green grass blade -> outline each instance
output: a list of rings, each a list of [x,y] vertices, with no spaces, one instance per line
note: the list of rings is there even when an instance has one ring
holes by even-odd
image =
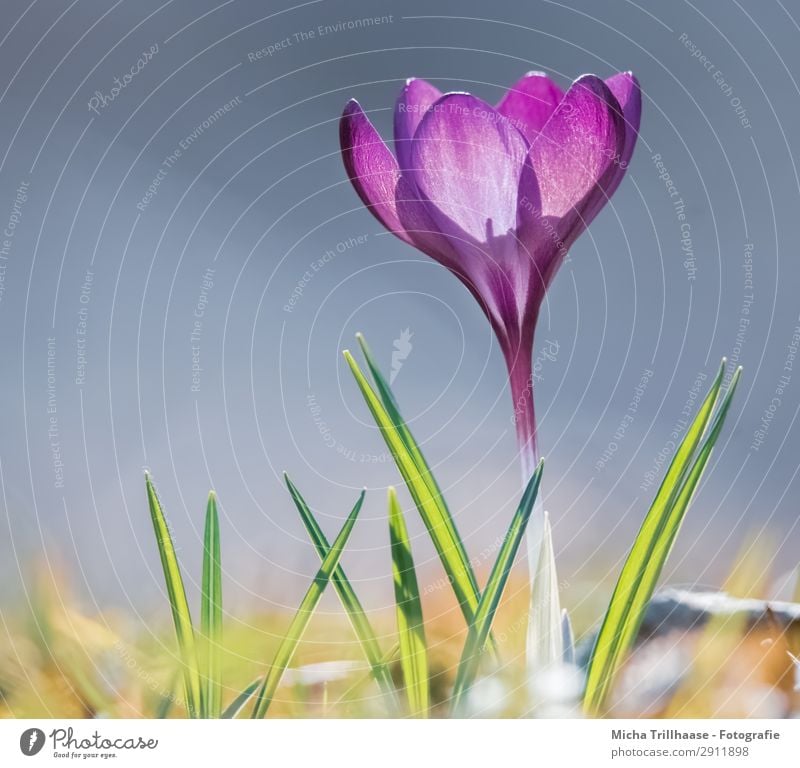
[[[383,375],[362,333],[357,333],[356,337],[369,370],[377,391],[386,410],[397,430],[407,449],[420,469],[423,480],[428,483],[440,503],[444,508],[446,519],[455,527],[443,496],[424,456],[400,412],[399,406],[389,384]]]
[[[158,703],[153,715],[154,719],[166,719],[173,706],[177,697],[177,692],[179,681],[181,676],[178,670],[173,676],[168,686],[166,693],[160,693],[158,697]]]
[[[544,461],[540,461],[527,486],[501,546],[477,608],[474,621],[470,625],[458,669],[452,697],[452,708],[456,716],[463,715],[468,693],[477,674],[482,653],[490,634],[492,624],[510,573],[514,561],[531,515],[540,484]]]
[[[396,603],[396,611],[400,650],[400,660],[409,712],[413,717],[427,717],[430,699],[427,651],[421,602],[406,524],[394,488],[389,488],[388,495],[390,535]]]
[[[363,334],[357,332],[356,337],[365,359],[376,389],[385,409],[410,455],[416,464],[421,478],[425,482],[439,509],[439,517],[442,525],[446,526],[459,554],[468,564],[467,574],[476,593],[479,593],[476,578],[470,565],[466,550],[459,535],[443,494],[419,446],[403,418],[396,399],[389,384],[384,377],[367,344]]]
[[[337,705],[346,700],[351,693],[363,685],[369,678],[374,677],[371,670],[361,678],[354,681],[338,698],[333,704]],[[399,658],[400,650],[399,644],[395,643],[386,654],[385,653],[381,660],[384,665],[389,665]],[[397,711],[400,710],[398,705]]]
[[[202,661],[203,665],[203,699],[207,717],[218,718],[221,710],[222,597],[219,523],[216,496],[212,490],[208,498],[205,524],[201,606],[201,631],[203,643]]]
[[[399,710],[397,695],[388,665],[383,659],[383,654],[371,624],[356,594],[341,565],[337,565],[332,573],[331,582],[349,619],[371,669],[373,677],[395,711]],[[283,475],[292,498],[309,535],[321,560],[329,553],[330,545],[322,529],[302,496],[287,474]]]
[[[596,641],[589,664],[583,707],[591,714],[600,713],[618,671],[636,637],[646,610],[695,490],[721,431],[740,377],[741,369],[736,371],[709,427],[715,408],[720,399],[725,360],[720,371],[678,450],[639,531],[621,572]],[[700,450],[696,448],[705,434]]]
[[[365,491],[362,491],[344,525],[331,546],[291,622],[259,690],[253,713],[253,718],[264,718],[283,675],[292,658],[301,638],[332,575],[337,566],[364,501]]]
[[[441,495],[436,489],[426,465],[420,466],[417,459],[418,451],[409,450],[406,441],[410,432],[402,434],[394,422],[398,415],[393,418],[373,389],[349,351],[345,351],[344,355],[375,421],[379,428],[431,537],[467,623],[471,624],[480,596],[476,578],[462,542],[455,528],[452,518],[443,503]]]
[[[686,511],[692,499],[722,429],[741,375],[741,368],[738,368],[734,375],[716,414],[708,435],[700,449],[687,475],[673,507],[666,529],[671,533],[654,552],[655,557],[647,566],[652,570],[655,564],[665,562],[677,536]]]
[[[242,691],[235,698],[225,709],[220,715],[220,719],[235,719],[242,710],[261,684],[263,678],[258,678],[252,682]]]
[[[146,486],[150,512],[163,570],[183,669],[185,693],[188,713],[190,717],[199,717],[203,715],[201,684],[193,625],[178,561],[169,528],[156,492],[149,474],[146,474]]]

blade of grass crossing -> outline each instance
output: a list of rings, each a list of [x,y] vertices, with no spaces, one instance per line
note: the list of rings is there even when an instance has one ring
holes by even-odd
[[[262,678],[258,678],[252,682],[242,691],[234,699],[225,709],[220,715],[220,719],[235,719],[245,706],[262,682]]]
[[[208,498],[205,523],[201,607],[201,630],[203,641],[203,699],[207,717],[219,718],[221,709],[222,595],[219,523],[216,496],[212,490]]]
[[[178,561],[170,531],[150,475],[146,474],[146,486],[150,511],[165,579],[177,640],[182,661],[185,691],[188,713],[190,717],[199,717],[203,716],[201,684],[193,625]]]
[[[467,553],[441,490],[422,452],[402,416],[396,399],[389,385],[376,362],[362,334],[357,332],[356,337],[383,405],[420,472],[421,479],[425,482],[438,507],[441,521],[448,529],[449,534],[458,550],[459,556],[468,564],[467,575],[476,593],[479,592],[476,577],[470,565]]]
[[[617,672],[636,637],[647,607],[695,490],[721,430],[740,377],[740,370],[736,371],[716,413],[711,428],[709,424],[721,395],[721,386],[725,360],[720,371],[675,456],[636,538],[620,574],[590,659],[583,707],[593,715],[601,711]],[[702,447],[697,451],[697,446],[705,435]]]
[[[531,515],[540,484],[544,461],[540,462],[530,479],[501,546],[478,605],[473,622],[469,626],[467,637],[458,668],[453,692],[452,703],[453,712],[457,716],[463,716],[468,694],[478,672],[481,655],[490,633],[492,624],[517,553]]]
[[[397,695],[388,665],[383,661],[383,654],[370,622],[356,594],[341,565],[337,565],[331,576],[331,581],[346,612],[376,681],[382,691],[396,711],[398,707]],[[325,535],[306,502],[287,474],[284,474],[286,485],[309,535],[321,560],[329,553],[330,545]]]
[[[471,623],[479,600],[479,592],[474,574],[462,543],[454,529],[451,518],[442,505],[440,494],[433,490],[425,478],[425,471],[418,464],[379,397],[377,396],[349,351],[345,351],[344,355],[373,417],[377,424],[429,532],[467,623]]]
[[[153,715],[154,719],[166,719],[178,697],[177,690],[182,676],[178,670],[173,676],[169,683],[165,692],[159,692],[158,698],[158,702]]]
[[[338,563],[364,501],[365,492],[363,490],[344,525],[331,546],[291,622],[260,688],[252,714],[252,718],[263,718],[266,714],[282,677],[296,650],[297,646]]]
[[[369,678],[374,676],[371,670],[361,678],[354,681],[339,697],[333,704],[335,706],[347,700],[348,696],[354,691],[358,689]],[[398,643],[395,643],[386,654],[382,656],[381,661],[384,665],[388,665],[398,658],[400,653],[400,647]]]
[[[466,557],[466,551],[456,529],[454,521],[447,506],[446,501],[430,468],[423,454],[401,414],[398,403],[390,386],[383,375],[368,346],[364,337],[360,332],[356,336],[378,393],[387,412],[398,431],[408,450],[420,469],[423,480],[428,484],[442,508],[443,516],[452,530]]]
[[[741,367],[735,372],[727,391],[717,411],[707,436],[698,452],[694,461],[686,476],[677,498],[673,506],[666,528],[669,534],[664,544],[660,544],[654,550],[654,556],[648,563],[648,569],[653,572],[657,563],[665,562],[679,531],[687,509],[691,501],[721,432],[741,375]]]
[[[397,623],[400,648],[400,660],[409,712],[413,717],[427,717],[429,705],[429,681],[427,651],[422,610],[417,579],[406,525],[394,487],[388,490],[390,541],[392,556]]]

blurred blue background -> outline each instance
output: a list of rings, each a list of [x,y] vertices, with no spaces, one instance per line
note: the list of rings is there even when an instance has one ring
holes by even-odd
[[[476,303],[447,271],[381,230],[350,188],[338,152],[337,119],[346,100],[356,96],[387,138],[395,94],[409,75],[428,78],[442,89],[468,90],[493,103],[526,70],[544,70],[564,86],[583,72],[635,71],[645,91],[641,136],[630,170],[616,196],[575,246],[554,283],[537,329],[539,446],[547,461],[544,486],[565,588],[616,571],[671,456],[672,434],[696,407],[691,390],[706,388],[723,354],[746,374],[719,449],[670,562],[669,581],[719,584],[743,543],[768,531],[775,543],[775,573],[797,565],[800,370],[793,370],[800,311],[797,46],[800,12],[779,2],[493,2],[428,0],[280,3],[192,0],[39,4],[7,0],[0,29],[0,220],[6,234],[0,260],[2,534],[0,560],[4,601],[25,595],[31,562],[63,565],[86,603],[148,610],[164,591],[144,494],[143,469],[154,474],[193,592],[199,575],[204,497],[213,486],[221,498],[227,609],[295,605],[318,561],[281,481],[288,470],[332,536],[364,485],[369,495],[344,563],[371,608],[389,602],[385,488],[400,481],[340,354],[362,330],[386,371],[404,330],[411,347],[393,383],[399,400],[439,478],[469,549],[477,557],[504,532],[518,495],[520,479],[502,356]],[[416,557],[432,582],[440,573],[416,514],[409,514]]]

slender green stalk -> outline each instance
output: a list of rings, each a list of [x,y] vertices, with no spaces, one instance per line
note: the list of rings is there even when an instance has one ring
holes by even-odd
[[[349,619],[371,669],[373,677],[395,712],[399,709],[397,694],[388,665],[383,660],[383,654],[371,624],[356,594],[341,565],[338,565],[332,573],[331,582]],[[322,529],[302,496],[287,474],[284,474],[286,484],[303,522],[321,560],[329,553],[330,545]]]
[[[430,472],[408,430],[396,426],[404,423],[396,410],[390,415],[385,405],[372,388],[349,351],[345,351],[344,356],[404,480],[433,542],[468,625],[472,621],[480,595],[475,575],[460,537]],[[389,390],[384,381],[380,388]]]
[[[421,477],[428,485],[437,502],[441,507],[443,522],[451,528],[453,538],[459,543],[466,559],[466,550],[456,529],[455,524],[444,497],[432,472],[421,450],[409,428],[402,417],[399,406],[389,384],[383,375],[362,333],[357,333],[356,337],[368,367],[376,389],[386,411],[390,417],[407,449],[420,469]]]
[[[455,716],[463,716],[469,691],[477,675],[483,651],[490,633],[493,621],[531,514],[540,485],[544,461],[540,461],[527,485],[519,505],[514,515],[480,599],[474,618],[469,627],[467,637],[458,668],[452,698],[452,708]]]
[[[150,511],[166,584],[183,669],[185,693],[188,713],[191,718],[203,716],[202,692],[193,625],[178,561],[170,531],[150,475],[146,473],[146,486]]]
[[[736,371],[725,395],[720,395],[725,363],[724,358],[718,375],[679,447],[624,564],[605,616],[590,659],[583,707],[589,714],[600,714],[618,671],[636,638],[647,607],[686,513],[687,509],[721,431],[741,374],[741,368]],[[705,441],[697,449],[705,434]]]
[[[358,500],[322,562],[321,566],[303,599],[280,645],[259,690],[253,711],[252,718],[263,718],[266,714],[285,671],[291,660],[320,599],[338,564],[363,503],[366,491],[362,491]]]
[[[177,697],[177,690],[181,676],[180,671],[176,671],[168,685],[165,693],[160,693],[155,711],[153,715],[154,719],[166,719],[173,706]]]
[[[258,678],[252,682],[242,691],[234,699],[225,709],[220,715],[220,719],[235,719],[245,706],[262,682],[262,678]]]
[[[400,661],[409,711],[413,717],[427,717],[430,699],[427,648],[424,629],[424,623],[417,579],[407,529],[401,508],[398,502],[395,489],[390,487],[388,493],[390,540],[392,556],[397,621],[400,649]]]
[[[208,496],[205,525],[201,607],[201,632],[203,640],[203,699],[207,717],[216,718],[220,717],[221,707],[222,598],[219,524],[216,497],[213,491]]]

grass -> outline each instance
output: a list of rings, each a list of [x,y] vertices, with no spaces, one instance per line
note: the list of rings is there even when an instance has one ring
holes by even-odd
[[[654,592],[687,510],[722,428],[741,374],[741,369],[736,371],[727,392],[723,395],[721,390],[725,366],[724,359],[710,390],[677,450],[623,567],[600,629],[589,664],[584,702],[586,712],[597,715],[601,712],[621,665],[635,640],[649,601]]]
[[[394,487],[388,490],[389,523],[394,587],[396,602],[396,615],[399,640],[399,652],[402,675],[402,687],[405,693],[409,715],[417,717],[427,717],[429,708],[429,673],[423,614],[415,568],[405,520]]]
[[[529,482],[503,541],[478,605],[474,619],[470,624],[467,637],[459,664],[453,691],[453,713],[457,716],[464,714],[469,691],[477,676],[482,655],[486,645],[500,601],[509,578],[512,566],[526,530],[540,485],[544,462],[540,462]]]
[[[183,671],[185,694],[189,717],[200,717],[205,715],[195,634],[182,576],[170,530],[153,483],[148,473],[146,477],[146,488],[152,522],[163,570]]]
[[[518,551],[533,511],[545,467],[540,463],[525,489],[482,589],[440,487],[362,336],[357,337],[370,379],[348,351],[344,354],[356,384],[393,457],[405,489],[432,542],[461,618],[461,625],[442,628],[442,616],[427,622],[405,516],[398,491],[388,490],[387,518],[395,598],[394,627],[382,613],[369,617],[341,562],[366,496],[363,490],[331,544],[298,487],[286,476],[287,490],[321,562],[296,612],[288,619],[272,618],[267,634],[277,637],[273,648],[242,647],[242,637],[224,619],[222,553],[218,499],[210,492],[205,512],[199,627],[195,628],[167,518],[150,476],[145,477],[146,494],[163,571],[179,664],[165,663],[145,676],[157,681],[157,693],[141,704],[151,715],[202,718],[264,717],[272,713],[294,716],[316,711],[373,716],[466,716],[482,710],[480,701],[473,701],[476,684],[486,676],[508,681],[525,680],[532,670],[494,635]],[[609,697],[635,643],[641,622],[728,414],[740,376],[737,369],[726,391],[722,387],[725,361],[677,451],[620,572],[588,662],[582,707],[589,716],[606,715]],[[575,639],[569,614],[559,610],[558,584],[552,579],[553,553],[548,521],[545,517],[541,568],[532,585],[534,606],[549,606],[553,616],[531,615],[529,664],[572,663]],[[64,683],[83,703],[86,714],[114,709],[114,703],[76,648],[60,639],[47,610],[41,610],[38,626],[43,645],[51,655],[58,649],[57,667]],[[329,584],[337,595],[352,634],[348,644],[340,641],[344,628],[320,618],[315,629],[311,621]],[[302,641],[314,637],[314,648],[349,647],[345,657],[311,658]],[[507,616],[516,632],[527,615],[526,607]],[[522,685],[517,685],[518,713],[531,709]],[[263,658],[260,669],[241,664],[241,658]],[[136,650],[136,664],[145,667],[146,649]],[[298,696],[306,702],[298,713],[294,707]],[[544,626],[560,630],[545,636]]]

